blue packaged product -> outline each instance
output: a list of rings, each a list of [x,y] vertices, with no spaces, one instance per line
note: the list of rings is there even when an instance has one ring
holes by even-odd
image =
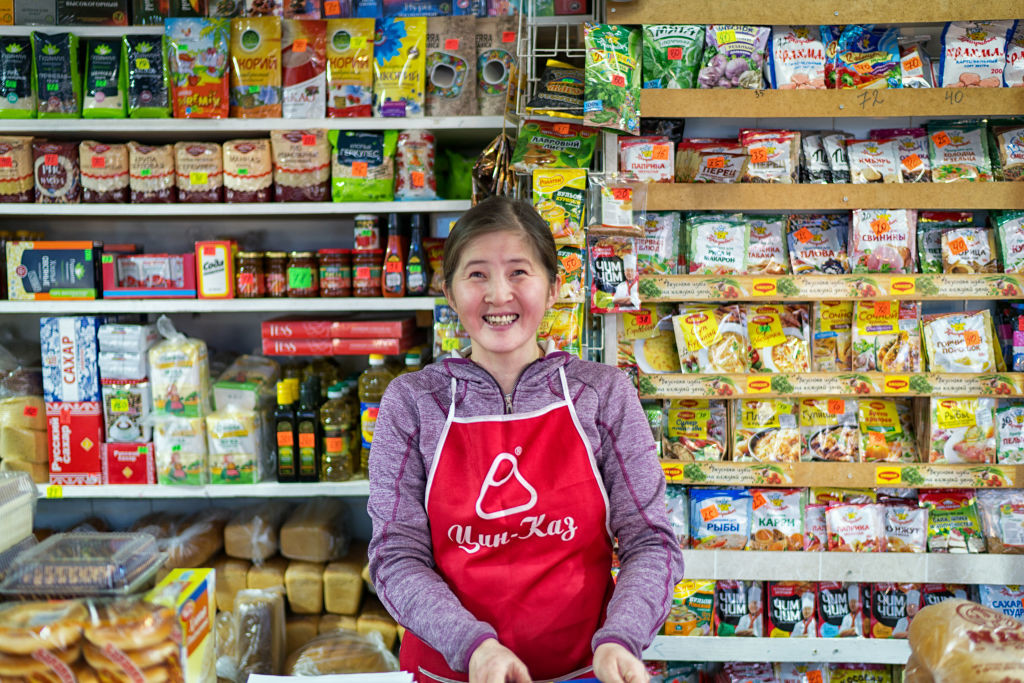
[[[97,316],[79,316],[75,317],[45,317],[40,319],[40,335],[44,398],[45,402],[101,402],[101,394],[98,364],[98,329],[105,319]]]
[[[690,493],[690,543],[692,548],[707,549],[728,549],[741,550],[746,547],[750,532],[752,499],[749,490],[740,488],[693,488]]]
[[[979,602],[983,605],[1000,612],[1011,618],[1018,620],[1024,619],[1024,586],[1016,585],[1003,585],[981,584],[978,588]]]
[[[859,89],[902,88],[902,75],[898,40],[900,31],[896,28],[875,28],[871,25],[850,25],[845,28],[838,40],[836,58],[836,68],[837,88],[842,89]]]

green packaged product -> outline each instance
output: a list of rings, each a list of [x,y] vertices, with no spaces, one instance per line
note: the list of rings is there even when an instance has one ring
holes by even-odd
[[[526,104],[526,114],[531,115],[582,119],[583,113],[584,69],[552,59],[548,59],[537,88],[537,94]]]
[[[1004,272],[1009,273],[1024,273],[1024,211],[1003,211],[992,214],[991,218],[996,230],[996,236]]]
[[[327,134],[332,146],[332,200],[338,202],[392,201],[394,195],[395,158],[398,132],[390,129],[381,133],[331,130]]]
[[[166,44],[164,35],[128,35],[123,37],[123,60],[122,71],[126,79],[126,96],[128,113],[131,118],[167,118],[171,115],[170,92]]]
[[[589,168],[596,144],[598,131],[577,124],[540,121],[527,121],[519,134],[511,161],[511,169],[518,173],[526,174],[542,168],[574,168],[585,169]]]
[[[937,183],[956,182],[988,182],[993,180],[993,171],[984,124],[973,122],[955,122],[940,121],[928,123],[927,128],[929,144],[929,153],[932,171],[932,181]]]
[[[83,109],[82,114],[84,118],[125,118],[127,110],[127,78],[122,60],[123,42],[118,38],[89,38],[86,43],[86,64],[83,88]]]
[[[616,130],[635,135],[639,134],[639,105],[641,73],[640,65],[641,51],[640,30],[616,25],[593,24],[588,22],[584,24],[586,51],[585,85],[584,96],[584,121],[586,125]]]
[[[948,229],[971,226],[974,216],[968,212],[948,212],[922,211],[919,215],[917,226],[917,245],[920,268],[920,272],[926,274],[939,274],[943,272],[942,251],[942,233]]]
[[[37,102],[32,54],[31,39],[25,36],[0,36],[0,118],[32,118],[36,116]]]
[[[703,25],[643,25],[643,65],[642,63],[643,89],[682,89],[695,88],[703,49],[705,29]]]
[[[81,89],[80,72],[78,64],[78,37],[69,33],[50,34],[39,32],[32,32],[32,40],[35,86],[39,97],[38,110],[38,118],[79,118],[81,114]]]

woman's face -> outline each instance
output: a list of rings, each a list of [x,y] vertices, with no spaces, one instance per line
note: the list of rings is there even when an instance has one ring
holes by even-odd
[[[521,231],[502,230],[477,237],[466,245],[446,295],[473,342],[473,353],[475,361],[499,360],[503,362],[529,362],[536,358],[536,333],[544,313],[554,303],[556,288]]]

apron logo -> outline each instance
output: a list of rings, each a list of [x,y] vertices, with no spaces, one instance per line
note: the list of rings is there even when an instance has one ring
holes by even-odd
[[[519,471],[517,458],[522,452],[522,447],[515,447],[515,456],[506,452],[498,454],[492,463],[484,480],[475,507],[476,513],[482,520],[493,520],[528,511],[536,505],[538,497],[535,488],[527,482]],[[485,512],[482,506],[484,499],[491,488],[497,488],[506,484],[514,476],[516,480],[529,494],[529,501],[523,504],[493,512]],[[507,461],[511,466],[507,474],[499,480],[494,479],[499,467]]]
[[[459,548],[469,554],[477,553],[482,547],[497,548],[515,541],[527,540],[533,537],[540,538],[556,535],[564,542],[570,542],[575,536],[578,528],[573,517],[569,516],[559,519],[547,521],[545,513],[538,516],[529,516],[522,519],[519,526],[528,527],[523,533],[510,533],[506,531],[499,533],[488,533],[474,532],[472,525],[451,525],[447,535],[449,540],[457,544]]]

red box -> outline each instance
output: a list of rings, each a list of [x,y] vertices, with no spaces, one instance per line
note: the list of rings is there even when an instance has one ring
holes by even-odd
[[[263,338],[262,343],[262,351],[265,356],[314,356],[337,355],[363,355],[370,354],[399,355],[404,353],[419,341],[418,335],[409,335],[402,338],[352,339],[291,339],[287,340]]]
[[[101,447],[103,440],[103,415],[101,402],[46,402],[49,449],[50,484],[58,485],[102,485],[102,468]]]
[[[152,444],[146,443],[103,443],[102,448],[102,465],[103,483],[116,485],[127,484],[156,484],[155,468]]]
[[[415,320],[412,316],[396,320],[392,315],[380,315],[367,314],[349,318],[332,318],[310,319],[292,316],[265,321],[261,324],[262,336],[266,339],[353,339],[402,338],[413,334],[415,327]]]

